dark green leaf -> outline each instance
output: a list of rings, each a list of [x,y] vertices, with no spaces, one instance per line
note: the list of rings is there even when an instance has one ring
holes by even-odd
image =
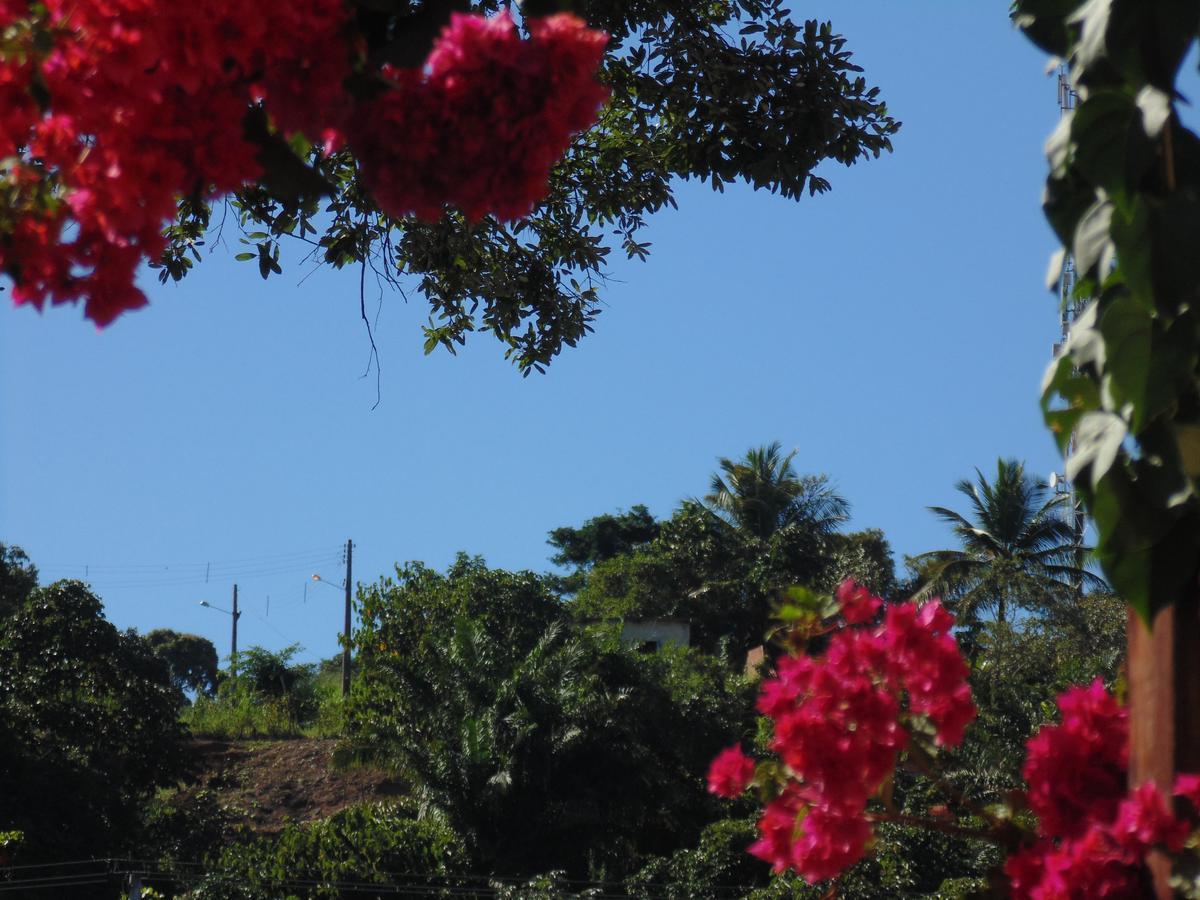
[[[1071,138],[1074,148],[1073,161],[1081,173],[1094,184],[1104,187],[1112,194],[1125,192],[1131,184],[1137,182],[1148,161],[1152,161],[1152,153],[1141,124],[1141,115],[1132,97],[1122,91],[1096,91],[1075,110],[1071,126]]]
[[[1066,18],[1078,5],[1078,0],[1018,0],[1013,5],[1013,21],[1026,35],[1030,40],[1046,52],[1055,56],[1066,57],[1070,41]]]

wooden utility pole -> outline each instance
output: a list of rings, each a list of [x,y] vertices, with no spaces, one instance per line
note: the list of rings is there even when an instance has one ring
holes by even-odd
[[[1130,611],[1128,621],[1128,667],[1130,734],[1129,778],[1131,789],[1151,780],[1168,796],[1176,773],[1200,773],[1200,585],[1195,584],[1176,603],[1160,610],[1149,629],[1136,613]],[[1155,896],[1161,900],[1174,896],[1169,886],[1170,860],[1161,853],[1153,853],[1149,860],[1155,883]]]
[[[236,583],[233,585],[232,602],[232,611],[231,662],[231,675],[235,681],[237,677],[237,626],[240,615],[238,608],[238,587]]]
[[[342,664],[342,697],[348,696],[350,690],[351,674],[351,641],[352,567],[352,540],[348,540],[346,546],[345,600],[343,640],[344,644]]]

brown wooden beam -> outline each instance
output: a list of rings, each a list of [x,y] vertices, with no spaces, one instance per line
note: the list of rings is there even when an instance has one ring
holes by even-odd
[[[1167,793],[1177,772],[1200,772],[1200,597],[1194,588],[1187,597],[1157,613],[1150,628],[1131,610],[1128,620],[1128,675],[1130,719],[1130,787],[1136,787],[1151,780]],[[1154,876],[1156,897],[1166,900],[1172,896],[1168,884],[1169,862],[1165,856],[1156,853],[1149,861]]]

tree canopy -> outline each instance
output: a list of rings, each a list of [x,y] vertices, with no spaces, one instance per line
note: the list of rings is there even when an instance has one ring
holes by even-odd
[[[180,772],[182,727],[178,723],[178,697],[164,664],[138,635],[120,632],[103,617],[100,600],[80,581],[63,581],[33,591],[17,611],[0,619],[0,830],[14,828],[24,833],[23,855],[28,861],[110,855],[127,848],[138,820],[139,806],[155,788],[171,782]]]
[[[335,267],[360,266],[385,282],[414,287],[430,304],[424,347],[453,349],[475,331],[491,333],[522,372],[543,369],[564,346],[573,346],[591,330],[599,310],[609,258],[615,248],[628,258],[645,258],[650,248],[642,233],[651,214],[674,204],[674,183],[679,179],[702,179],[717,189],[738,180],[793,198],[829,191],[830,181],[813,171],[825,159],[846,165],[889,151],[899,124],[853,62],[846,40],[827,23],[794,21],[782,0],[724,0],[710,4],[586,0],[574,5],[593,27],[605,30],[611,38],[600,78],[612,91],[597,126],[579,136],[551,175],[547,197],[531,214],[508,226],[490,218],[473,224],[453,212],[432,224],[382,215],[362,186],[351,154],[311,155],[306,161],[333,192],[328,201],[281,199],[262,189],[239,192],[234,207],[251,232],[256,258],[277,259],[280,242],[297,235],[314,244],[319,257]],[[180,277],[190,265],[188,257],[210,222],[208,207],[183,207],[165,261],[163,277]],[[371,19],[381,29],[403,30],[406,16],[389,12]],[[480,12],[496,12],[498,0],[470,4]]]
[[[763,643],[771,613],[782,589],[794,584],[829,590],[850,575],[884,593],[895,589],[891,550],[880,531],[841,533],[849,507],[824,476],[796,474],[791,462],[796,453],[783,454],[779,443],[751,449],[741,461],[720,458],[721,473],[714,476],[706,504],[687,500],[668,518],[657,524],[657,537],[594,564],[577,581],[570,609],[578,619],[627,619],[677,617],[690,621],[692,643],[710,653],[726,653],[730,664],[741,667],[747,650]]]
[[[582,584],[587,572],[596,564],[643,548],[659,534],[660,526],[644,505],[637,504],[628,511],[615,515],[607,513],[587,519],[580,527],[562,526],[551,531],[547,543],[559,550],[550,558],[553,563],[560,566],[573,566],[575,571],[561,582],[562,589],[571,593]]]
[[[359,596],[364,621],[355,639],[364,673],[351,694],[350,743],[361,751],[393,761],[410,781],[421,803],[441,811],[472,848],[474,860],[489,872],[506,874],[565,869],[575,877],[628,874],[646,854],[664,851],[680,840],[692,841],[715,811],[695,775],[724,739],[720,729],[750,730],[751,712],[745,687],[718,664],[685,649],[648,656],[620,647],[613,633],[593,633],[570,625],[545,585],[534,575],[488,569],[481,560],[462,557],[443,575],[412,564]]]
[[[1063,247],[1052,259],[1049,283],[1074,317],[1069,336],[1048,369],[1043,386],[1044,415],[1066,459],[1066,473],[1087,504],[1098,533],[1096,553],[1110,582],[1146,620],[1194,585],[1200,561],[1200,384],[1196,378],[1200,349],[1200,320],[1194,300],[1200,285],[1200,139],[1179,114],[1181,66],[1197,42],[1197,4],[1172,0],[1113,0],[1086,4],[1020,0],[1012,5],[1015,22],[1035,45],[1065,63],[1070,104],[1046,145],[1050,168],[1043,197],[1043,212]]]
[[[779,441],[768,445],[750,449],[742,459],[736,461],[722,457],[719,461],[720,472],[713,475],[705,502],[720,518],[758,538],[767,539],[780,528],[795,525],[815,532],[830,533],[849,519],[849,505],[832,487],[825,475],[797,475],[792,465],[796,450],[784,455]]]
[[[1081,565],[1085,552],[1066,509],[1067,495],[1052,494],[1046,484],[1029,476],[1020,461],[1000,458],[991,481],[978,469],[975,482],[963,478],[954,487],[970,501],[968,516],[942,506],[929,507],[936,516],[950,525],[962,548],[931,551],[912,559],[922,581],[920,596],[938,593],[950,602],[963,623],[976,623],[984,611],[993,611],[998,621],[1004,623],[1011,608],[1042,609],[1065,602],[1085,588],[1105,588],[1105,583]]]
[[[145,640],[151,648],[167,665],[172,681],[179,690],[210,694],[216,691],[218,671],[218,654],[212,642],[198,635],[182,633],[169,629],[155,629],[145,634]]]
[[[25,600],[38,585],[38,572],[25,552],[18,546],[10,546],[0,543],[0,618],[10,615],[22,606]]]
[[[523,373],[544,368],[564,346],[573,346],[593,327],[612,251],[643,259],[651,246],[642,235],[650,214],[674,203],[678,179],[705,179],[717,190],[737,180],[793,198],[827,191],[831,182],[814,171],[825,160],[847,165],[888,152],[899,125],[853,61],[845,39],[829,23],[797,22],[780,0],[727,0],[706,4],[596,0],[526,2],[514,20],[501,0],[324,0],[314,5],[220,3],[202,15],[168,3],[153,17],[125,0],[106,5],[10,4],[14,28],[0,56],[9,114],[0,127],[0,151],[14,163],[0,173],[0,261],[23,303],[87,301],[88,315],[103,324],[147,301],[132,280],[138,262],[151,261],[164,281],[182,278],[205,253],[210,227],[231,213],[250,260],[264,278],[281,271],[281,244],[290,241],[313,259],[419,293],[430,305],[424,348],[454,348],[476,330],[494,334]],[[157,66],[121,68],[112,61],[150,48],[159,53]]]

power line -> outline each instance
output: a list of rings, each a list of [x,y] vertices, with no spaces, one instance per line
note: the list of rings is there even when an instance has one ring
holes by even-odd
[[[99,577],[118,578],[138,578],[159,576],[210,579],[268,570],[293,570],[317,563],[332,563],[342,561],[341,553],[328,552],[321,554],[311,554],[291,560],[265,561],[255,563],[219,564],[197,564],[185,566],[171,566],[149,567],[137,570],[116,569],[106,570],[96,566],[74,566],[69,568],[46,566],[40,568],[62,571],[84,572],[89,576],[94,574]]]
[[[138,563],[102,564],[66,563],[45,563],[46,567],[68,568],[83,568],[87,566],[93,569],[161,569],[171,567],[193,567],[203,569],[206,565],[230,566],[289,560],[317,555],[341,555],[345,550],[340,544],[336,550],[327,545],[317,548],[274,554],[265,554],[221,560],[214,563],[209,560],[198,562]]]
[[[0,868],[0,892],[57,888],[105,883],[124,876],[132,876],[150,881],[189,884],[211,874],[225,874],[238,878],[238,873],[210,869],[205,863],[174,861],[168,870],[154,862],[128,859],[96,859],[37,865]],[[387,881],[369,881],[345,879],[297,878],[266,880],[262,886],[278,889],[296,889],[315,888],[342,892],[397,896],[422,896],[494,898],[500,891],[529,884],[529,879],[476,874],[454,874],[381,871],[373,874]],[[627,900],[632,897],[625,882],[556,878],[555,883],[576,892],[586,891],[597,900]],[[754,890],[756,886],[738,885],[714,885],[709,888],[711,897],[741,897]],[[61,875],[34,875],[30,870],[74,867],[91,866],[98,870]],[[643,890],[676,888],[681,885],[665,882],[639,884]],[[13,879],[11,874],[18,871],[30,872],[28,877]]]
[[[194,860],[171,860],[167,869],[163,867],[162,861],[129,857],[102,857],[58,862],[13,865],[0,867],[0,874],[21,871],[62,868],[76,866],[107,866],[109,871],[121,874],[170,874],[182,869],[223,872],[228,870],[213,867],[209,862]],[[524,885],[532,878],[543,877],[552,873],[543,873],[539,876],[500,875],[475,872],[447,873],[443,872],[379,870],[374,875],[397,880],[405,879],[464,883],[470,881],[486,882],[501,885]],[[560,875],[553,879],[556,883],[566,885],[604,887],[624,887],[628,882],[598,879],[570,878]],[[674,882],[641,882],[647,887],[670,887]],[[334,883],[325,879],[297,879],[297,883]],[[716,886],[725,890],[745,889],[745,885]],[[373,882],[347,881],[337,883],[378,885]]]
[[[245,581],[301,572],[311,573],[313,569],[331,566],[344,560],[344,549],[319,551],[257,558],[257,561],[231,561],[212,563],[166,564],[162,565],[108,566],[85,564],[50,564],[39,567],[41,571],[71,577],[85,576],[91,583],[110,589],[124,589],[170,587],[234,580]]]

